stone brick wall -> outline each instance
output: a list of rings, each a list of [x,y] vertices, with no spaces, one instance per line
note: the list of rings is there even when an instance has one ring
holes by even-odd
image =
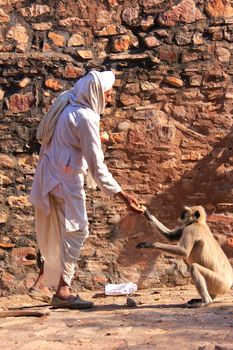
[[[85,0],[38,1],[0,0],[0,106],[1,110],[0,141],[0,209],[0,293],[21,292],[31,285],[37,270],[37,246],[34,233],[33,210],[27,198],[38,157],[39,146],[35,138],[35,132],[39,122],[57,95],[72,86],[77,79],[92,68],[113,70],[116,75],[114,102],[103,114],[101,128],[110,134],[110,140],[103,145],[107,164],[116,178],[125,190],[135,194],[150,210],[168,226],[174,227],[182,205],[202,204],[206,208],[211,228],[229,257],[233,257],[233,201],[233,155],[232,150],[233,68],[232,46],[233,40],[233,1],[224,0],[143,0],[135,1],[107,0],[103,1]],[[135,281],[141,288],[163,284],[183,284],[189,282],[186,269],[181,261],[170,256],[142,252],[135,249],[136,243],[147,238],[158,239],[157,233],[151,231],[145,219],[141,216],[128,212],[122,202],[105,196],[98,190],[87,189],[87,202],[91,233],[84,247],[73,286],[79,288],[100,289],[107,282]]]

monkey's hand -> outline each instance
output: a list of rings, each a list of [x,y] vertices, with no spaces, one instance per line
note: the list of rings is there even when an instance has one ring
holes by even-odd
[[[154,244],[149,242],[140,242],[142,243],[138,243],[136,247],[137,249],[148,248],[154,248]]]

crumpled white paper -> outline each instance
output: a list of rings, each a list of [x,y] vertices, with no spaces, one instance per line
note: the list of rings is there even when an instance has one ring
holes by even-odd
[[[129,295],[133,293],[137,290],[137,286],[135,283],[131,282],[126,282],[128,283],[116,284],[107,284],[105,287],[105,294],[108,295]]]

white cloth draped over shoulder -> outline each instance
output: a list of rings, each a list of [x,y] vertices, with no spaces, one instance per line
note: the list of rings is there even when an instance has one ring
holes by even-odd
[[[65,200],[65,221],[67,233],[82,229],[88,225],[85,203],[84,178],[88,168],[92,176],[100,189],[107,195],[113,195],[121,190],[120,186],[109,171],[104,162],[104,156],[102,151],[99,133],[99,128],[100,114],[103,113],[105,105],[104,92],[110,88],[114,82],[114,74],[111,72],[105,72],[91,71],[85,76],[77,81],[73,88],[59,96],[41,123],[37,134],[38,140],[42,143],[40,157],[35,173],[30,196],[30,201],[34,206],[42,211],[45,215],[49,215],[50,211],[49,192]]]

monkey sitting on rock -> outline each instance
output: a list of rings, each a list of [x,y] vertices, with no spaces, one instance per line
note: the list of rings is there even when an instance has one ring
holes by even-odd
[[[190,269],[191,276],[197,290],[202,299],[191,299],[186,305],[189,307],[201,307],[209,305],[219,295],[225,294],[232,287],[233,281],[233,272],[232,267],[227,257],[211,232],[206,222],[206,212],[202,206],[194,206],[192,207],[184,207],[184,210],[181,214],[179,220],[183,225],[176,229],[170,230],[161,223],[145,209],[144,214],[151,224],[153,228],[157,229],[161,235],[171,241],[178,241],[178,245],[166,244],[157,242],[153,243],[146,242],[137,244],[137,248],[150,248],[157,249],[163,252],[182,257]]]

